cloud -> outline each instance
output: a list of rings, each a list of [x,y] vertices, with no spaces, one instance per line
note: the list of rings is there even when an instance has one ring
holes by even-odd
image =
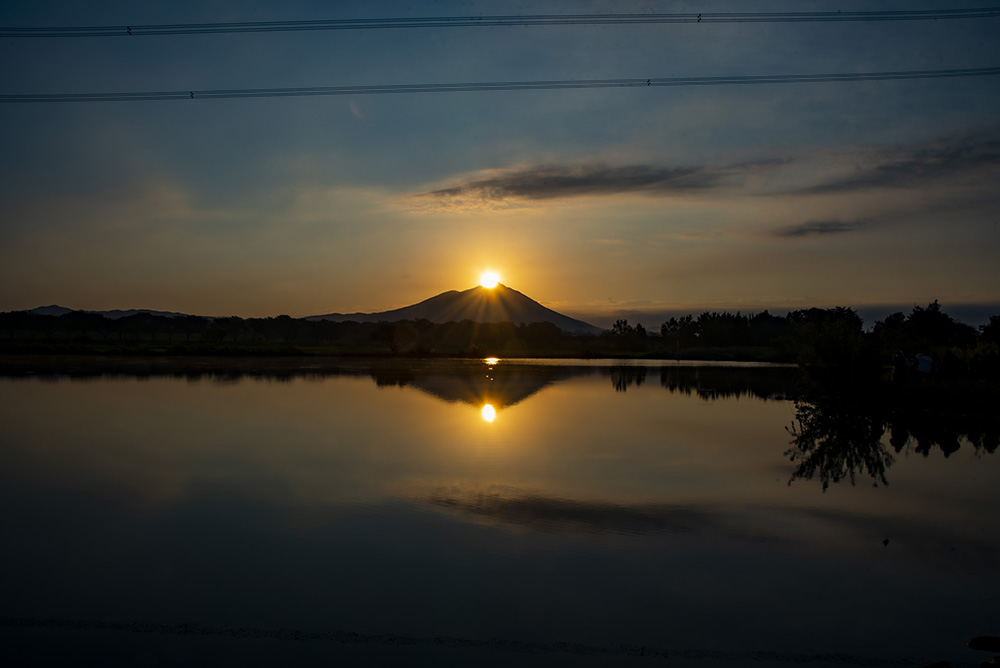
[[[792,238],[833,235],[859,231],[868,221],[861,221],[824,220],[822,221],[810,221],[778,229],[773,232],[773,236]]]
[[[910,188],[936,182],[955,176],[1000,166],[1000,129],[994,128],[982,132],[901,149],[879,149],[868,159],[869,165],[851,174],[799,190],[799,194],[838,194],[883,188]]]
[[[487,491],[451,489],[417,497],[422,501],[438,508],[486,525],[549,533],[590,533],[594,534],[724,536],[759,542],[785,541],[786,537],[754,521],[754,510],[748,515],[745,508],[737,509],[701,504],[680,504],[656,502],[632,502],[616,503],[608,501],[562,498],[513,489]]]
[[[671,533],[698,533],[704,528],[717,522],[712,512],[687,505],[649,504],[627,505],[593,501],[570,500],[538,495],[510,496],[491,493],[481,493],[468,495],[438,494],[426,499],[430,504],[484,519],[517,525],[530,529],[554,531],[573,529],[604,533],[608,532],[640,534],[666,532]]]
[[[453,186],[421,193],[414,197],[419,200],[436,202],[440,206],[465,206],[476,205],[497,208],[542,200],[638,193],[655,196],[667,196],[728,188],[741,184],[742,178],[754,172],[784,164],[784,160],[762,160],[754,162],[723,166],[690,166],[672,167],[643,164],[616,166],[594,163],[571,165],[536,165],[523,168],[491,171],[463,181]]]

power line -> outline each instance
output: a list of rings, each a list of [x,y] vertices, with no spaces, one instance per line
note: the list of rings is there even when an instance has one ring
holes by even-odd
[[[85,93],[25,94],[0,95],[0,103],[129,102],[198,99],[220,99],[393,94],[580,89],[780,84],[933,79],[1000,75],[1000,67],[823,74],[702,77],[638,78],[575,80],[469,82],[463,83],[388,84],[382,85],[197,90]]]
[[[267,32],[474,27],[596,25],[661,24],[856,22],[1000,18],[1000,7],[986,8],[883,11],[807,12],[782,12],[760,13],[747,12],[582,14],[558,14],[490,16],[462,16],[243,22],[99,26],[0,27],[0,37],[106,37]]]

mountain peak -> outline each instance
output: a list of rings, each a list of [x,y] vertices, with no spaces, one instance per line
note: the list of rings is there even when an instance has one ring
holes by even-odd
[[[576,333],[598,333],[600,329],[582,321],[576,320],[547,308],[518,291],[499,283],[490,289],[479,285],[460,292],[455,290],[445,292],[410,306],[383,312],[346,314],[333,313],[325,315],[309,316],[308,320],[332,320],[339,321],[354,320],[363,322],[413,320],[426,320],[437,323],[467,320],[478,322],[511,322],[515,324],[528,324],[538,322],[549,322],[566,331]]]

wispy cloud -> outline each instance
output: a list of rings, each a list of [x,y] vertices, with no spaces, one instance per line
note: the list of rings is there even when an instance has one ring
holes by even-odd
[[[868,222],[863,220],[848,221],[838,220],[823,220],[819,221],[809,221],[781,228],[774,231],[773,235],[778,237],[795,238],[818,236],[835,235],[859,231]]]
[[[992,128],[982,132],[905,148],[876,150],[867,160],[869,164],[848,175],[826,181],[797,191],[802,194],[840,194],[882,188],[910,188],[977,171],[1000,166],[1000,128]]]
[[[784,164],[783,160],[764,160],[755,162],[721,166],[689,166],[671,167],[645,164],[614,166],[597,163],[569,165],[540,165],[481,173],[451,186],[421,193],[414,196],[417,200],[435,202],[441,206],[466,206],[478,204],[484,206],[501,207],[546,200],[634,193],[656,196],[666,196],[723,189],[740,185],[745,177],[755,172]]]
[[[665,534],[706,536],[721,535],[754,541],[784,541],[783,535],[747,521],[751,519],[741,511],[708,505],[647,502],[631,502],[617,503],[599,500],[562,498],[518,490],[498,491],[466,491],[450,489],[419,498],[434,506],[489,525],[550,533],[573,532],[643,535]]]
[[[582,530],[603,533],[607,532],[641,534],[654,533],[698,533],[704,528],[715,527],[719,520],[711,510],[684,505],[654,504],[656,503],[627,505],[604,502],[572,500],[539,495],[510,496],[490,493],[473,494],[437,494],[425,499],[433,505],[483,519],[543,531]]]

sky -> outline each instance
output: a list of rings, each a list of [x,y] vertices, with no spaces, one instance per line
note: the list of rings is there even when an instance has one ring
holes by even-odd
[[[54,304],[88,310],[144,308],[208,315],[253,317],[383,311],[476,285],[481,271],[495,269],[503,283],[562,313],[603,326],[624,315],[656,329],[666,314],[841,306],[886,313],[936,301],[973,323],[1000,309],[1000,75],[916,80],[398,94],[0,105],[0,311]],[[158,91],[477,82],[817,74],[1000,67],[1000,17],[935,21],[511,26],[112,37],[0,38],[1,95]],[[587,13],[845,11],[954,9],[954,3],[768,1],[514,2],[75,2],[42,0],[0,7],[0,27],[139,25],[362,18]],[[962,8],[992,5],[968,0]]]

